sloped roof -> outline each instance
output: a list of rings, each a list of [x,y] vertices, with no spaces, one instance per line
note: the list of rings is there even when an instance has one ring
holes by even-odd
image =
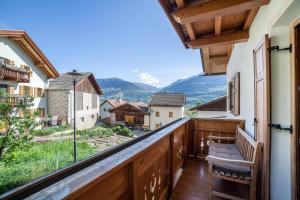
[[[226,111],[227,101],[227,97],[225,96],[223,96],[221,97],[208,102],[192,108],[190,110],[207,111]]]
[[[114,107],[112,108],[114,108],[125,103],[127,103],[127,102],[123,100],[120,102],[119,100],[115,99],[108,99],[106,100],[102,103],[101,104],[102,106],[105,102],[109,102],[107,103],[112,104],[110,105]]]
[[[15,41],[33,60],[36,66],[38,66],[47,76],[51,78],[55,78],[59,76],[59,74],[55,68],[44,54],[29,36],[25,31],[21,30],[0,30],[0,37],[6,37],[10,39]]]
[[[142,102],[127,102],[125,103],[120,105],[112,109],[110,109],[110,112],[114,112],[113,111],[118,109],[124,106],[128,105],[137,109],[144,113],[147,113],[148,111],[148,105],[146,103]]]
[[[66,73],[64,74],[63,74],[57,78],[49,82],[49,89],[61,89],[72,90],[73,88],[73,82],[74,78],[73,76]],[[103,94],[100,87],[97,82],[93,74],[89,72],[82,72],[81,75],[76,76],[77,81],[77,85],[78,84],[82,81],[88,78],[91,82],[95,89],[97,93],[97,94],[101,95]]]
[[[151,106],[167,106],[176,107],[180,107],[184,106],[186,102],[186,98],[184,94],[182,93],[157,93],[152,96],[152,97],[149,104]]]

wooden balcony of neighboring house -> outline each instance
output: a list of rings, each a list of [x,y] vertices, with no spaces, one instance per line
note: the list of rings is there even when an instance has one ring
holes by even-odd
[[[19,68],[7,61],[8,60],[0,57],[0,80],[14,81],[17,82],[29,82],[30,80],[30,72],[27,70],[20,68]]]
[[[24,101],[24,97],[17,95],[10,95],[8,96],[0,96],[0,103],[6,103],[10,104],[14,106],[19,104],[23,102]]]
[[[244,121],[239,119],[219,119],[197,118],[192,119],[187,117],[175,121],[158,129],[107,151],[101,152],[85,160],[75,164],[58,172],[17,189],[3,195],[0,198],[7,199],[16,199],[28,197],[26,199],[96,199],[130,199],[134,199],[138,200],[143,199],[183,199],[187,200],[192,199],[209,199],[209,165],[205,158],[208,154],[209,146],[209,136],[233,137],[238,126],[244,129]],[[232,183],[220,180],[214,180],[214,189],[232,195],[247,199],[249,198],[249,188],[247,185]]]

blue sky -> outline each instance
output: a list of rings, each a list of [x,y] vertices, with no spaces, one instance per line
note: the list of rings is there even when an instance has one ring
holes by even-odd
[[[165,86],[179,79],[185,78],[202,72],[201,61],[199,51],[184,48],[179,38],[164,13],[157,0],[111,0],[107,1],[97,0],[25,0],[1,0],[0,29],[21,29],[27,31],[32,38],[42,50],[60,73],[66,72],[75,68],[81,71],[92,71],[97,78],[119,77],[125,80],[148,83],[157,86]]]

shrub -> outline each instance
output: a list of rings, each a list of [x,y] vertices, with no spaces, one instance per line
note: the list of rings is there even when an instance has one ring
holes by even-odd
[[[113,128],[112,127],[113,132],[117,133],[117,134],[129,137],[132,137],[134,135],[133,131],[132,131],[126,127],[118,125],[119,126],[117,126]]]
[[[34,129],[38,124],[36,121],[36,119],[39,114],[38,112],[31,113],[29,109],[33,104],[33,98],[27,96],[23,97],[21,102],[16,105],[15,106],[9,103],[4,102],[0,103],[0,125],[4,130],[0,138],[0,159],[7,153],[11,152],[19,148],[28,148],[31,144],[32,138],[32,133]]]
[[[77,134],[84,137],[106,137],[114,134],[113,133],[113,132],[111,128],[106,128],[101,126],[97,126],[91,129],[81,130],[77,131]]]

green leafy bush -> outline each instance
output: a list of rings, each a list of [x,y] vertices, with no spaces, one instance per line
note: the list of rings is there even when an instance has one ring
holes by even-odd
[[[71,126],[69,125],[65,125],[61,126],[58,126],[41,129],[35,130],[34,129],[33,134],[35,136],[43,136],[50,135],[54,133],[67,130],[71,129]]]
[[[110,128],[106,128],[102,126],[97,126],[91,129],[81,130],[77,131],[77,134],[84,137],[105,137],[113,135],[113,130]]]
[[[129,137],[132,137],[134,135],[133,131],[132,131],[126,127],[118,125],[119,126],[117,126],[113,128],[112,127],[113,132],[118,134],[121,135]]]
[[[13,151],[19,148],[28,148],[31,144],[32,138],[32,133],[35,128],[38,124],[36,120],[38,116],[38,112],[31,113],[29,109],[33,104],[33,97],[24,96],[21,100],[17,105],[13,105],[5,101],[0,103],[0,126],[3,130],[0,137],[0,159],[2,159],[5,154]]]

